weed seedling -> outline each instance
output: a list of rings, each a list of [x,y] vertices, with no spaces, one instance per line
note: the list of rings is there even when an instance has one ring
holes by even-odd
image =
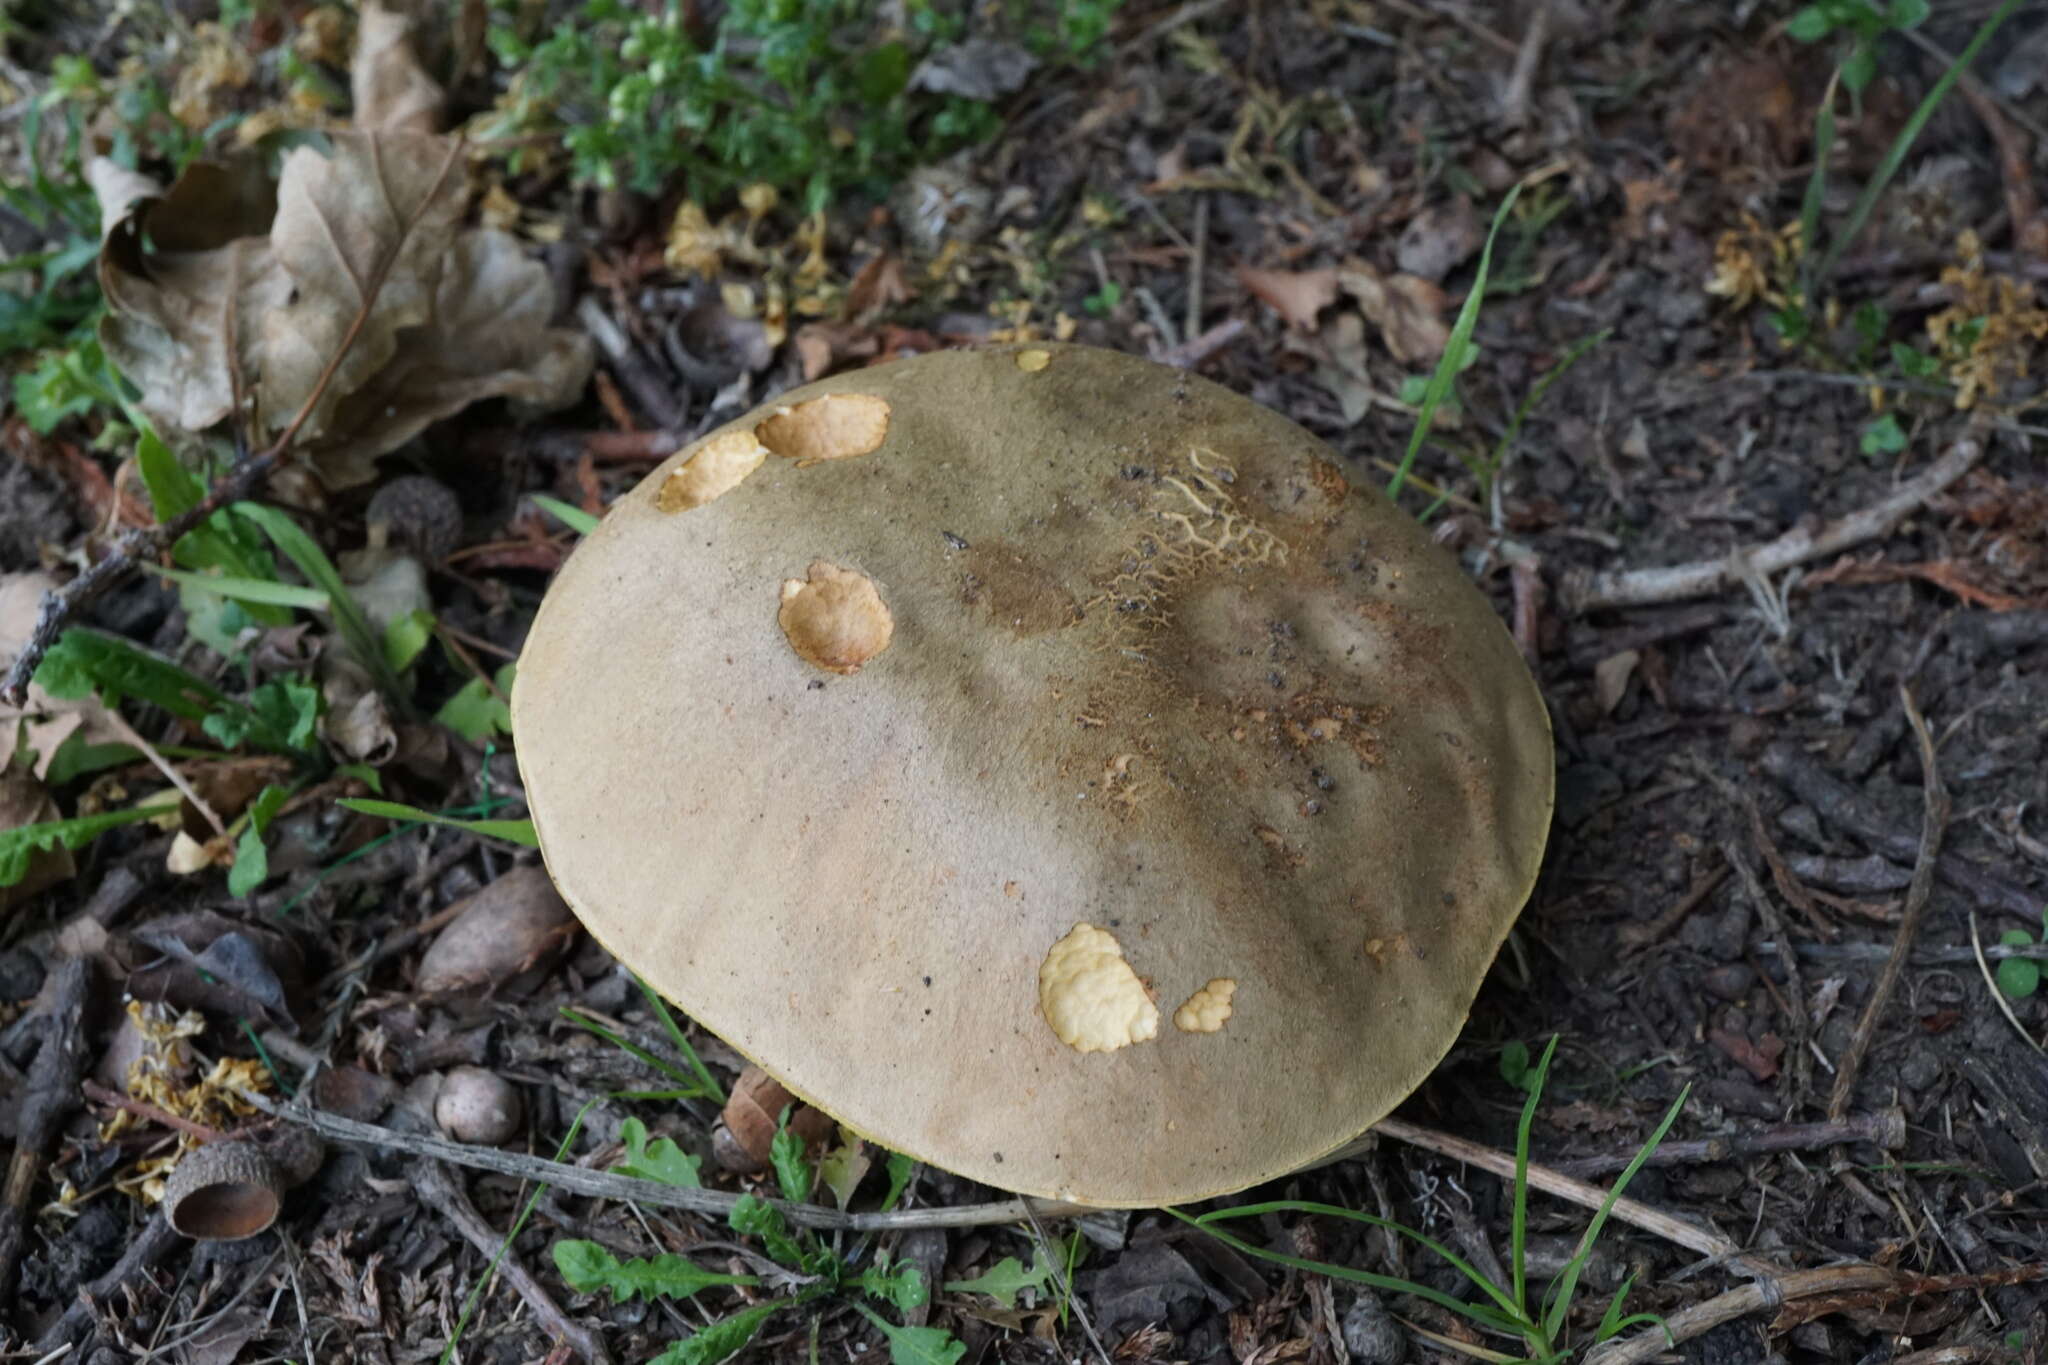
[[[2043,973],[2040,961],[2034,958],[2014,956],[2001,959],[1993,976],[2001,993],[2009,1000],[2028,999],[2038,992],[2042,984]],[[2025,948],[2048,943],[2048,906],[2043,906],[2043,928],[2038,937],[2026,929],[2012,929],[2004,932],[1999,941],[2004,946]]]

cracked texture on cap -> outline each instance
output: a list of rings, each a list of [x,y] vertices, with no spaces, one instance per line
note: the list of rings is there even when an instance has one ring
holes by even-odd
[[[615,505],[553,584],[523,653],[513,699],[520,765],[550,873],[592,933],[653,985],[801,1095],[873,1140],[995,1186],[1107,1205],[1177,1204],[1254,1184],[1326,1155],[1397,1105],[1447,1051],[1537,872],[1551,813],[1553,762],[1547,715],[1525,665],[1485,600],[1410,518],[1346,479],[1329,447],[1283,418],[1200,378],[1108,351],[1044,345],[920,357],[807,385],[678,453]],[[724,438],[748,468],[710,500],[662,498],[671,475]],[[801,454],[758,464],[736,436],[800,412]]]

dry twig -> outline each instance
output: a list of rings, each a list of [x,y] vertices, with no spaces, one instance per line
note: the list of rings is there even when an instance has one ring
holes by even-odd
[[[1645,1166],[1669,1166],[1726,1161],[1776,1152],[1814,1149],[1852,1142],[1870,1141],[1889,1151],[1905,1145],[1906,1121],[1901,1109],[1893,1108],[1823,1122],[1780,1125],[1754,1132],[1697,1140],[1664,1142],[1646,1159]],[[1592,1178],[1620,1172],[1634,1159],[1634,1154],[1619,1152],[1556,1163],[1555,1169],[1573,1177]]]
[[[1885,498],[1818,528],[1798,527],[1763,545],[1741,548],[1719,559],[1655,568],[1567,574],[1559,595],[1567,607],[1576,612],[1681,600],[1715,593],[1748,576],[1767,576],[1859,545],[1885,534],[1902,519],[1953,484],[1978,464],[1984,455],[1982,435],[1974,429],[1958,439],[1940,459]]]
[[[86,960],[72,957],[58,967],[41,1024],[42,1038],[19,1102],[15,1146],[0,1199],[0,1302],[9,1301],[26,1234],[26,1208],[43,1164],[45,1150],[78,1098],[78,1082],[86,1061],[85,1016],[91,985],[91,966]]]
[[[448,1219],[487,1261],[497,1258],[503,1238],[484,1220],[446,1164],[428,1159],[416,1165],[414,1186],[423,1199]],[[611,1358],[599,1335],[563,1313],[546,1289],[538,1283],[509,1249],[496,1266],[533,1312],[541,1327],[593,1365],[611,1365]]]
[[[1950,800],[1939,774],[1933,738],[1909,688],[1900,684],[1900,700],[1919,745],[1923,774],[1924,814],[1915,868],[1891,952],[1857,1025],[1849,1045],[1839,1059],[1828,1111],[1830,1119],[1839,1120],[1846,1114],[1853,1086],[1878,1024],[1904,970],[1932,892],[1935,866],[1949,816]]]

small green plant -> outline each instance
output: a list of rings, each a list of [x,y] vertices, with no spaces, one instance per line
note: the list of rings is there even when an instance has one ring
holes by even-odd
[[[651,1365],[715,1365],[747,1346],[776,1312],[839,1297],[851,1303],[888,1341],[893,1365],[957,1365],[966,1346],[942,1328],[897,1325],[874,1310],[865,1299],[908,1313],[929,1301],[929,1289],[915,1265],[891,1261],[880,1251],[862,1265],[863,1243],[846,1252],[791,1222],[777,1205],[748,1193],[732,1207],[727,1221],[736,1234],[753,1239],[781,1270],[772,1280],[779,1297],[731,1312],[659,1353]],[[554,1263],[568,1284],[579,1293],[609,1291],[615,1298],[692,1298],[708,1288],[766,1288],[764,1276],[710,1273],[678,1253],[623,1259],[593,1241],[564,1239],[553,1246]],[[630,1118],[620,1132],[628,1156],[616,1169],[638,1177],[693,1189],[699,1185],[698,1163],[666,1138],[648,1142],[645,1126]],[[796,1205],[810,1201],[821,1173],[806,1157],[803,1140],[789,1129],[786,1109],[771,1145],[771,1163],[782,1199]],[[1016,1274],[961,1283],[980,1292],[1010,1292],[1035,1282],[1019,1267]],[[891,1205],[909,1178],[910,1162],[893,1155],[889,1165]],[[639,1056],[645,1051],[613,1038]]]
[[[1899,453],[1906,448],[1907,438],[1895,412],[1888,411],[1873,419],[1864,426],[1859,439],[1859,449],[1862,454],[1872,458]]]
[[[2043,972],[2040,960],[2028,957],[2013,956],[2000,959],[1993,977],[2001,993],[2010,1000],[2028,999],[2038,992],[2042,984]],[[2026,948],[2048,943],[2048,906],[2043,906],[2043,927],[2038,937],[2024,928],[2004,931],[1999,940],[2003,946]]]
[[[1849,48],[1840,65],[1843,86],[1859,94],[1876,75],[1876,43],[1886,32],[1910,30],[1924,22],[1930,11],[1928,0],[1891,0],[1887,5],[1865,0],[1818,0],[1797,12],[1786,26],[1786,33],[1799,42],[1814,43],[1839,33],[1848,39]]]
[[[1569,1341],[1569,1317],[1583,1270],[1615,1202],[1671,1128],[1690,1090],[1681,1093],[1637,1155],[1616,1181],[1580,1239],[1575,1253],[1538,1301],[1531,1303],[1526,1265],[1529,1143],[1533,1120],[1557,1042],[1554,1036],[1532,1071],[1518,1129],[1511,1215],[1510,1285],[1500,1285],[1440,1243],[1398,1223],[1337,1206],[1298,1200],[1281,1200],[1217,1209],[1198,1216],[1175,1210],[1167,1211],[1244,1255],[1388,1292],[1416,1296],[1471,1322],[1484,1331],[1517,1342],[1524,1353],[1518,1356],[1488,1354],[1485,1358],[1534,1365],[1560,1365],[1578,1349]],[[1232,1221],[1287,1213],[1338,1218],[1381,1228],[1414,1242],[1445,1261],[1479,1291],[1481,1300],[1470,1300],[1412,1281],[1270,1251],[1220,1229]],[[1593,1335],[1596,1344],[1636,1325],[1665,1326],[1655,1314],[1624,1314],[1625,1301],[1635,1277],[1631,1274],[1614,1293]]]
[[[1501,1049],[1498,1066],[1500,1076],[1505,1082],[1527,1094],[1539,1084],[1539,1078],[1526,1044],[1519,1040],[1510,1040]]]
[[[880,195],[906,170],[989,138],[1001,117],[988,102],[916,87],[911,78],[922,60],[965,32],[967,5],[909,0],[902,30],[879,24],[866,0],[732,0],[708,31],[691,27],[690,8],[674,0],[644,7],[619,0],[584,0],[571,19],[542,37],[522,32],[515,4],[501,0],[488,42],[514,83],[482,136],[520,145],[558,128],[578,181],[659,194],[679,175],[690,197],[704,203],[758,181],[799,195],[805,212],[817,212],[848,187]],[[1093,60],[1120,0],[1059,4],[1010,2],[992,7],[998,23],[1040,61],[1080,66]],[[527,152],[514,150],[510,164],[521,170]]]

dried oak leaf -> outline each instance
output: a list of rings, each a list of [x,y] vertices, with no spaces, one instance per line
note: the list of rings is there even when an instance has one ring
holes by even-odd
[[[1292,327],[1305,331],[1315,331],[1319,312],[1336,300],[1339,286],[1338,272],[1332,268],[1297,271],[1261,269],[1240,264],[1235,267],[1236,278],[1247,291],[1277,311]]]
[[[1366,263],[1354,262],[1339,273],[1339,284],[1357,300],[1361,313],[1377,327],[1386,346],[1395,359],[1410,366],[1431,363],[1441,355],[1449,339],[1449,327],[1442,318],[1449,305],[1443,289],[1415,275],[1400,273],[1385,275]]]
[[[192,432],[210,427],[232,414],[237,374],[248,393],[258,431],[275,438],[305,414],[296,436],[319,479],[332,488],[368,482],[376,459],[472,401],[503,396],[539,409],[574,401],[589,376],[592,350],[582,334],[548,327],[554,300],[545,270],[502,233],[461,228],[469,197],[460,140],[428,132],[440,96],[403,41],[403,21],[367,8],[355,68],[358,128],[328,133],[328,153],[300,146],[286,158],[273,192],[245,166],[194,165],[167,193],[145,178],[101,160],[90,171],[104,214],[100,278],[111,307],[100,332],[107,354],[142,391],[142,409],[158,421]]]

